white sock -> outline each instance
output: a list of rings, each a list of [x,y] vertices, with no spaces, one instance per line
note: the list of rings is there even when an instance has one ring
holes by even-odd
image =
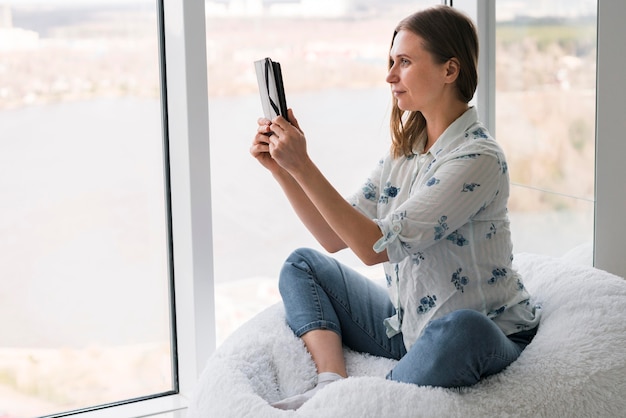
[[[290,397],[272,404],[271,405],[276,408],[286,410],[296,410],[322,388],[331,383],[344,378],[340,375],[332,372],[323,372],[318,375],[317,385],[313,388],[301,394]]]

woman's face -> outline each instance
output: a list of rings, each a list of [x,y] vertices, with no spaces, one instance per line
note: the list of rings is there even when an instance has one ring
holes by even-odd
[[[397,104],[400,109],[406,111],[420,111],[427,114],[430,109],[436,109],[443,97],[447,74],[446,63],[440,64],[435,62],[432,54],[425,49],[423,39],[409,30],[400,30],[395,37],[390,52],[391,67],[386,78],[391,87],[392,93],[397,100]]]

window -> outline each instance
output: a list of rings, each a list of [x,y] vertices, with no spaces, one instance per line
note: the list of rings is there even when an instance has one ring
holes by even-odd
[[[0,415],[13,417],[51,415],[178,391],[171,289],[169,229],[160,86],[158,3],[153,1],[48,1],[10,0],[0,8],[0,191],[3,197],[0,206],[0,330]]]
[[[495,119],[496,137],[506,151],[513,186],[509,206],[516,252],[532,252],[559,256],[575,250],[588,263],[592,263],[594,220],[596,67],[597,0],[581,0],[566,2],[526,1],[495,1]]]
[[[276,209],[287,205],[279,191],[272,189],[273,185],[270,178],[256,179],[263,176],[261,167],[253,168],[255,163],[247,154],[252,132],[244,125],[261,113],[249,67],[251,60],[268,55],[285,62],[287,83],[289,89],[289,59],[285,58],[284,51],[296,50],[281,38],[283,48],[254,51],[240,55],[236,50],[229,47],[226,40],[217,41],[218,34],[210,35],[219,25],[232,36],[235,20],[217,19],[216,11],[226,15],[228,10],[223,1],[206,2],[209,27],[205,33],[204,4],[193,0],[169,0],[163,3],[166,52],[165,57],[167,72],[167,130],[169,138],[169,160],[170,176],[172,245],[174,249],[175,262],[173,263],[176,313],[176,340],[173,345],[178,356],[169,358],[177,364],[178,390],[173,390],[171,395],[140,402],[134,402],[79,415],[93,417],[127,417],[146,416],[152,413],[173,411],[183,409],[199,372],[203,369],[207,357],[215,346],[213,331],[215,322],[213,315],[213,259],[212,228],[216,229],[215,237],[216,271],[221,282],[216,286],[218,306],[238,304],[243,300],[238,296],[247,292],[252,296],[246,300],[256,302],[272,291],[255,289],[250,285],[258,283],[252,279],[264,278],[275,279],[280,264],[294,245],[308,245],[306,232],[300,229],[295,232],[302,237],[294,239],[286,226],[276,229],[271,226],[283,216],[294,217],[290,212],[276,213]],[[23,215],[24,202],[34,197],[28,195],[28,190],[17,188],[14,183],[26,184],[26,180],[19,176],[26,169],[14,161],[15,150],[12,154],[5,150],[16,149],[19,145],[7,140],[13,128],[13,137],[22,140],[26,137],[22,131],[35,129],[31,124],[23,123],[15,135],[15,125],[20,120],[12,117],[20,113],[39,112],[54,105],[50,103],[7,108],[7,98],[13,95],[9,86],[17,80],[16,73],[23,77],[27,72],[6,72],[14,62],[9,58],[30,53],[28,45],[39,41],[28,29],[20,30],[18,6],[33,9],[34,0],[11,0],[3,2],[9,6],[0,7],[0,108],[0,123],[3,133],[0,143],[0,189],[4,195],[0,207],[0,244],[3,250],[0,254],[0,310],[4,309],[1,326],[3,330],[10,329],[20,332],[27,326],[20,312],[38,307],[33,303],[33,294],[28,293],[27,297],[15,302],[12,291],[26,282],[15,273],[16,269],[30,270],[33,263],[18,265],[12,262],[24,248],[17,245],[20,235],[11,230],[14,220]],[[596,226],[595,246],[602,249],[602,265],[609,265],[611,271],[624,275],[624,259],[622,255],[621,239],[626,223],[621,221],[625,207],[621,181],[625,177],[624,166],[618,157],[625,154],[625,143],[615,138],[621,138],[623,122],[619,100],[624,96],[624,84],[619,81],[619,60],[623,53],[623,44],[614,42],[614,38],[619,39],[624,29],[620,18],[624,13],[624,4],[620,2],[602,2],[599,6],[598,47],[598,110],[602,105],[602,112],[598,117],[598,147],[596,155],[600,162],[597,167],[596,184],[596,218],[601,211],[601,219],[596,219],[596,225],[601,225],[600,231]],[[324,70],[323,62],[346,63],[333,55],[324,55],[324,60],[318,58],[315,74],[323,74],[317,78],[322,80],[317,89],[299,89],[292,94],[288,91],[289,104],[296,109],[302,126],[309,132],[315,131],[316,143],[311,133],[309,144],[316,149],[314,157],[320,162],[323,158],[317,156],[325,151],[324,140],[328,140],[323,129],[343,122],[336,116],[333,124],[321,126],[318,122],[334,112],[345,112],[347,107],[371,112],[362,117],[363,126],[357,131],[346,134],[363,142],[363,149],[386,148],[387,138],[386,115],[380,115],[387,110],[386,103],[371,98],[378,94],[385,100],[386,90],[383,80],[376,84],[354,84],[348,91],[352,100],[335,103],[345,84],[332,78],[341,72],[330,69]],[[17,364],[15,358],[22,356],[31,370],[40,363],[35,362],[35,357],[24,356],[23,347],[9,347],[9,338],[16,335],[4,332],[0,342],[0,415],[20,414],[20,410],[13,406],[36,408],[41,405],[33,397],[33,392],[53,380],[53,375],[44,376],[40,386],[29,386],[26,400],[6,387],[18,381],[16,373],[8,371]],[[213,89],[211,95],[211,138],[212,152],[209,157],[206,95],[207,89],[206,62],[215,67],[220,53],[240,58],[234,65],[236,76],[248,90],[245,94],[232,97],[218,96]],[[231,218],[216,208],[216,216],[211,220],[211,198],[222,201],[224,206],[238,190],[232,190],[224,185],[241,183],[241,167],[252,170],[248,175],[251,182],[247,188],[243,187],[239,192],[262,196],[262,200],[250,199],[244,202],[258,211],[253,223],[247,225],[246,231],[241,232],[240,221],[236,211]],[[225,338],[235,326],[266,304],[276,300],[276,295],[269,295],[267,301],[235,312],[226,310],[220,313],[221,339]],[[388,23],[376,40],[390,36],[389,27],[393,27],[399,18],[406,14],[400,7],[408,7],[408,2],[392,1],[385,4],[377,13],[383,14]],[[343,174],[333,174],[332,163],[322,168],[341,189],[345,188],[349,192],[363,179],[357,172],[354,178]],[[232,104],[236,101],[240,102],[230,108],[242,116],[217,130],[214,125],[220,126],[220,121],[213,117],[219,114],[220,103]],[[69,181],[80,183],[66,172],[79,162],[68,159],[57,161],[62,168],[59,173],[47,171],[40,176],[43,183],[64,173]],[[368,58],[356,60],[357,62],[384,59],[389,44],[383,40],[383,45],[371,45],[376,52],[382,46],[382,59],[374,51]],[[215,158],[232,159],[232,164],[225,169],[210,169],[209,161],[214,164]],[[53,134],[50,125],[43,126],[40,118],[31,118],[33,126],[36,122],[48,136],[58,141],[58,135]],[[224,239],[223,231],[232,232],[240,245],[236,247],[232,242],[228,245],[220,241]],[[136,0],[143,10],[149,9],[157,13],[151,0]],[[483,43],[483,56],[495,52],[495,36],[492,45]],[[85,6],[88,0],[62,0],[65,5],[73,3],[72,7]],[[223,81],[217,82],[214,69],[209,74],[212,89],[218,88]],[[47,19],[51,10],[61,6],[61,2],[52,4],[46,1],[38,4],[46,4],[49,8],[43,20]],[[384,61],[371,67],[371,71],[380,71],[381,81],[384,76]],[[81,320],[82,316],[75,314],[57,330]],[[248,25],[256,25],[258,33],[262,30],[260,20],[252,18],[244,22]],[[29,241],[34,250],[40,250],[45,242],[38,240]],[[489,30],[489,21],[478,19],[479,30]],[[243,264],[245,275],[230,275],[230,271],[234,271]],[[119,7],[119,2],[101,1],[109,9]],[[336,153],[350,162],[354,161],[342,149]],[[123,100],[134,101],[138,99],[129,93],[121,96]],[[495,7],[495,0],[484,0],[479,6],[489,5]],[[219,249],[238,250],[238,258]],[[38,154],[38,163],[52,158],[44,154]],[[31,55],[30,59],[21,61],[27,63],[37,62],[40,57]],[[483,118],[495,106],[483,106]],[[56,282],[62,286],[67,285],[63,277],[55,277]],[[49,409],[41,409],[31,414],[55,413]],[[320,109],[321,93],[326,94],[327,100],[323,100],[324,108]],[[68,232],[62,228],[57,228],[60,237],[52,237],[58,239]],[[364,106],[364,102],[370,106],[381,104],[379,111]],[[43,165],[32,164],[25,167],[39,170]],[[474,3],[475,9],[478,2],[454,0],[455,5],[467,2]],[[483,94],[484,103],[490,105],[489,94]],[[318,104],[313,103],[307,98],[318,95]],[[53,191],[45,190],[44,196],[57,196]],[[482,82],[489,81],[488,74],[482,72]],[[38,328],[47,331],[51,330],[47,323]],[[207,35],[209,43],[207,60],[205,41]],[[413,11],[419,4],[411,1],[410,7]],[[164,182],[159,182],[161,192],[165,193]],[[129,290],[124,289],[122,299],[128,297]],[[358,19],[368,18],[367,9],[362,9],[366,13]],[[210,184],[211,175],[220,178]],[[166,248],[156,248],[159,253],[167,252]],[[138,304],[134,302],[132,314],[135,314]],[[8,310],[5,304],[10,304],[9,317],[4,313]],[[343,30],[350,33],[349,26],[342,25]],[[324,23],[326,19],[319,17],[318,24]],[[161,208],[152,209],[166,211],[161,200]],[[102,241],[101,246],[105,246],[111,239]],[[140,291],[141,298],[134,301],[141,300],[147,295]],[[85,276],[90,277],[94,270],[90,265],[90,273]],[[85,144],[80,143],[81,149],[85,153]],[[377,159],[378,155],[373,151],[371,157]],[[154,173],[160,179],[163,172]],[[389,14],[394,10],[398,12],[396,16]],[[44,72],[40,65],[37,74]],[[130,29],[135,25],[128,24],[125,28]],[[235,260],[235,264],[228,264],[228,260]],[[168,326],[175,326],[167,318]],[[118,401],[129,398],[125,394]],[[154,30],[156,24],[154,19],[151,24]],[[358,67],[361,76],[364,67]],[[263,190],[254,189],[262,186],[267,188]],[[246,259],[251,254],[257,258]],[[160,127],[160,121],[152,120]],[[349,255],[341,255],[349,261]],[[8,199],[11,190],[11,197],[20,199]],[[161,136],[161,131],[157,129],[157,135]],[[228,178],[237,180],[229,183]],[[233,118],[232,114],[227,112],[227,116]],[[64,18],[71,14],[66,11]],[[73,102],[61,104],[69,106]],[[31,137],[29,144],[35,143]],[[79,216],[87,216],[82,211]],[[165,391],[173,388],[173,383]],[[176,392],[184,395],[176,397]],[[249,215],[250,211],[241,211]],[[164,156],[158,155],[160,161]],[[490,83],[482,83],[488,87]],[[51,117],[60,114],[56,112]],[[239,210],[233,205],[233,210]],[[229,258],[222,258],[226,254]]]
[[[594,236],[595,110],[597,2],[592,0],[579,0],[570,2],[491,0],[480,2],[472,0],[455,0],[453,5],[469,13],[476,20],[481,39],[480,80],[477,95],[478,111],[507,155],[512,186],[509,205],[514,251],[560,256],[567,253],[576,254],[583,263],[592,264]]]

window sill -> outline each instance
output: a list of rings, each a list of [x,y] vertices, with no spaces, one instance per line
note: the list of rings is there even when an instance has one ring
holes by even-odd
[[[78,418],[132,418],[145,417],[168,418],[185,418],[188,403],[188,399],[181,395],[177,394],[142,401],[90,411],[73,415]]]

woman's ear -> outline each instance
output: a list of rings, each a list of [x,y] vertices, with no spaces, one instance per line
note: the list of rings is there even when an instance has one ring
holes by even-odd
[[[460,70],[460,63],[458,59],[454,57],[449,59],[446,63],[446,76],[447,80],[451,83],[455,81],[457,78],[459,74]]]

